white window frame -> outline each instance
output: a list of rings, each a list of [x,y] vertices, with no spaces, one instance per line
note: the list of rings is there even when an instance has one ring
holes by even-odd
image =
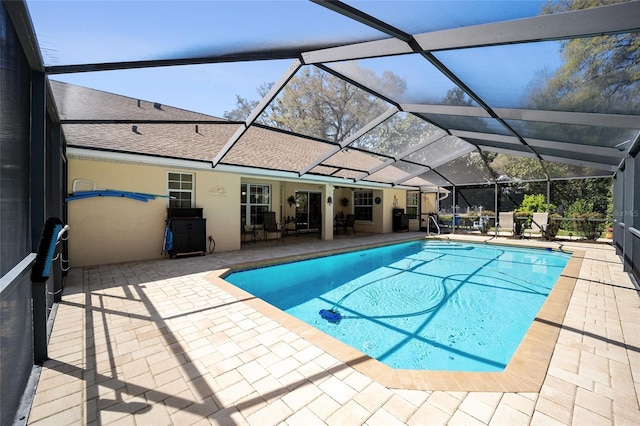
[[[419,201],[420,192],[418,191],[406,191],[406,213],[409,219],[418,219]]]
[[[260,208],[264,212],[270,211],[271,207],[271,193],[272,195],[271,185],[259,183],[241,183],[241,221],[243,216],[245,221],[243,224],[248,226],[253,225],[262,225],[261,218],[258,213],[252,215],[252,207]],[[252,189],[262,189],[262,194],[259,196],[267,198],[265,200],[257,200],[253,202],[251,200]],[[255,220],[251,220],[254,215]],[[246,192],[243,196],[242,192]]]
[[[356,190],[353,192],[354,200],[354,213],[356,216],[356,220],[373,222],[373,190]],[[363,215],[364,212],[368,212],[364,216]]]
[[[185,207],[192,208],[195,204],[194,193],[195,195],[195,174],[175,171],[167,171],[167,192],[169,196],[168,205],[170,207]],[[188,195],[189,202],[189,206],[181,205],[187,199],[186,195]],[[190,180],[182,179],[187,176],[189,176]],[[173,175],[178,175],[178,179],[176,179]],[[170,197],[178,197],[173,199]]]

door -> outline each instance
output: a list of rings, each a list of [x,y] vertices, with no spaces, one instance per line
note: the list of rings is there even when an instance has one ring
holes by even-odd
[[[296,191],[296,217],[297,223],[296,228],[303,231],[308,230],[316,230],[320,229],[321,223],[321,206],[322,193],[318,192],[304,191]]]

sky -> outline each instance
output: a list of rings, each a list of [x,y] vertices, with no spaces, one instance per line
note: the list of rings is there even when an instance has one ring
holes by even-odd
[[[224,1],[87,1],[27,0],[28,6],[45,61],[47,66],[174,58],[181,56],[215,55],[252,49],[270,50],[289,45],[315,46],[319,43],[354,42],[387,38],[383,34],[311,2],[298,0]],[[52,79],[221,117],[236,106],[236,96],[258,101],[257,88],[264,83],[275,82],[285,73],[293,60],[286,60],[196,65],[143,69],[51,75]],[[489,22],[496,19],[515,19],[539,14],[542,1],[431,1],[346,1],[375,16],[382,16],[393,25],[400,26],[411,32],[421,32]],[[513,79],[513,87],[523,87],[531,77],[551,60],[552,67],[558,64],[557,47],[549,46],[548,51],[520,55],[518,68],[506,71],[501,81]],[[470,65],[487,76],[495,72],[487,67],[482,52],[470,56],[472,63],[452,51],[448,59],[463,72]],[[411,89],[432,90],[427,83],[409,83]],[[419,73],[414,69],[405,69],[398,74],[413,78]],[[493,87],[484,87],[483,91],[494,93]],[[387,61],[370,61],[383,65]]]
[[[158,102],[162,104],[219,117],[223,116],[224,112],[233,110],[236,106],[236,95],[251,100],[260,100],[257,89],[262,83],[277,81],[291,63],[291,59],[290,60],[264,61],[260,63],[231,63],[207,65],[195,65],[175,67],[161,67],[150,69],[121,70],[67,75],[56,75],[49,77],[52,79],[105,91],[151,102]]]

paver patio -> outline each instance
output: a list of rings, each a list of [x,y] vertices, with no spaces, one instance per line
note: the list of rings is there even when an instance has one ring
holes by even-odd
[[[47,361],[42,370],[27,424],[38,425],[86,424],[91,425],[337,425],[560,425],[636,425],[640,416],[640,298],[611,245],[569,241],[546,243],[525,240],[524,244],[550,246],[585,251],[575,284],[560,330],[540,389],[526,392],[419,390],[383,384],[315,344],[306,326],[286,326],[255,308],[255,299],[243,298],[212,283],[210,272],[242,263],[259,262],[276,257],[291,257],[313,252],[420,237],[425,234],[407,233],[337,239],[332,241],[309,240],[295,244],[251,244],[238,251],[174,260],[161,260],[72,269],[69,273],[62,301],[57,308]],[[452,235],[448,238],[474,238]]]

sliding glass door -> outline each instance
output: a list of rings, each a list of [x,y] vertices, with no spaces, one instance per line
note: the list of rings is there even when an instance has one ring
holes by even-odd
[[[321,202],[322,196],[321,192],[301,191],[296,191],[296,211],[297,229],[301,231],[310,230],[315,230],[320,229],[321,223]]]

